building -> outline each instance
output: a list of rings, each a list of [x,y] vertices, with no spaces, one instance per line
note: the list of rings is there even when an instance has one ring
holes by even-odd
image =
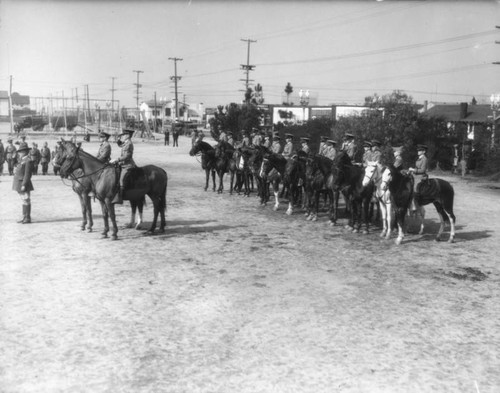
[[[140,110],[144,117],[147,121],[157,119],[168,122],[172,122],[175,112],[175,100],[170,100],[166,101],[162,100],[150,100],[143,102],[140,106]],[[189,122],[201,123],[205,114],[205,109],[203,104],[197,104],[179,103],[178,108],[179,114],[177,120]]]
[[[299,124],[313,119],[326,118],[332,120],[337,120],[341,117],[346,116],[360,116],[375,109],[364,106],[345,105],[316,106],[312,105],[302,106],[270,105],[269,110],[271,114],[271,121],[273,125],[277,124],[280,122],[284,123],[287,122],[295,124]]]
[[[16,92],[12,93],[12,103],[13,115],[14,117],[31,114],[32,112],[30,108],[30,97],[26,95],[22,95]],[[10,113],[9,112],[9,95],[8,91],[0,91],[0,119],[5,120],[9,120]]]

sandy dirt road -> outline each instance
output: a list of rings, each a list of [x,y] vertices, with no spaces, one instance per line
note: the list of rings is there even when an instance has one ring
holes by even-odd
[[[426,234],[407,236],[401,246],[379,238],[376,232],[366,235],[348,233],[339,226],[330,228],[324,215],[316,222],[306,221],[301,213],[286,217],[284,204],[279,212],[258,206],[257,199],[203,192],[204,175],[196,158],[189,157],[190,139],[181,136],[179,148],[164,147],[162,142],[135,142],[135,154],[138,165],[155,164],[167,169],[169,180],[167,199],[167,232],[147,237],[144,230],[120,229],[118,241],[99,239],[103,225],[99,204],[94,202],[95,233],[80,232],[80,203],[70,187],[54,175],[34,177],[32,225],[17,224],[22,206],[8,176],[0,177],[0,393],[10,392],[263,392],[500,392],[500,241],[499,191],[481,183],[448,176],[456,191],[457,236],[454,244],[433,241],[439,219],[433,208],[427,208]],[[119,226],[130,219],[127,202],[118,209]],[[97,141],[83,146],[90,153],[97,153]],[[152,203],[148,204],[143,218],[151,223]],[[54,146],[55,138],[39,137],[38,141]],[[113,158],[119,153],[114,144]]]

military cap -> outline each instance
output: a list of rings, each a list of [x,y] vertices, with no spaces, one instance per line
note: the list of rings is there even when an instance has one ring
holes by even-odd
[[[348,139],[354,139],[354,135],[350,133],[346,133],[344,137]]]
[[[103,131],[100,131],[98,135],[99,137],[103,137],[107,139],[108,138],[110,137],[110,134]]]
[[[397,147],[393,147],[393,152],[402,153],[403,147],[404,146],[401,146]]]
[[[279,135],[275,135],[274,137],[273,135],[273,140],[280,140],[281,139]]]
[[[327,141],[328,139],[328,137],[326,136],[321,136],[320,139],[322,141]]]
[[[294,135],[293,137],[293,134],[288,133],[284,135],[286,136],[284,137],[288,138],[293,139]]]
[[[374,138],[371,142],[373,147],[373,145],[380,146],[381,146],[381,142],[379,140],[375,139]]]
[[[310,140],[310,138],[306,137],[302,137],[299,139],[303,142],[309,142]]]
[[[418,145],[417,146],[417,151],[427,151],[428,147],[426,146],[428,145],[420,144]]]
[[[372,143],[370,141],[366,141],[363,143],[363,147],[372,147]]]
[[[17,149],[18,153],[20,151],[31,150],[26,142],[22,142],[19,144],[19,148]]]
[[[338,143],[335,141],[330,139],[329,138],[326,142],[330,144],[336,145]]]

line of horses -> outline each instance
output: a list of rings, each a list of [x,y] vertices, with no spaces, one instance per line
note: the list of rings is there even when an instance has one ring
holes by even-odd
[[[337,225],[340,195],[343,195],[349,220],[347,227],[354,232],[369,233],[372,203],[378,203],[382,220],[382,231],[380,235],[389,239],[392,231],[392,211],[394,211],[395,221],[398,229],[397,244],[401,244],[405,231],[405,219],[413,199],[416,207],[415,215],[420,217],[420,234],[423,234],[425,213],[424,206],[433,203],[440,217],[440,227],[435,240],[440,240],[446,223],[450,223],[450,233],[449,242],[453,242],[455,235],[455,216],[453,211],[454,191],[450,183],[440,178],[426,178],[418,184],[414,194],[414,176],[402,173],[392,166],[386,166],[373,162],[365,167],[353,163],[347,154],[341,150],[333,161],[326,157],[318,155],[310,155],[300,152],[288,160],[262,146],[236,148],[225,142],[221,142],[214,146],[199,139],[191,148],[190,156],[201,156],[201,165],[206,174],[205,191],[209,188],[210,176],[213,183],[213,190],[222,193],[224,188],[223,179],[227,173],[230,177],[229,193],[238,192],[248,196],[252,190],[255,181],[260,204],[265,206],[270,198],[270,188],[275,196],[273,210],[279,210],[280,198],[288,197],[288,207],[285,214],[292,215],[297,204],[302,207],[308,220],[317,221],[322,196],[327,206],[330,225]],[[216,188],[216,174],[220,184]]]
[[[93,193],[100,203],[104,222],[103,238],[107,238],[110,230],[109,220],[112,226],[111,240],[117,240],[118,227],[116,221],[115,209],[112,201],[118,190],[119,169],[115,165],[102,162],[70,141],[62,141],[61,146],[56,153],[53,160],[54,166],[60,167],[60,177],[71,179],[74,192],[79,196],[83,219],[80,229],[92,232],[93,226],[91,199],[90,193]],[[159,232],[164,232],[166,223],[165,221],[166,197],[168,178],[166,171],[154,165],[148,165],[143,167],[131,168],[124,179],[125,192],[122,199],[130,201],[131,209],[131,218],[129,223],[126,227],[130,228],[134,227],[139,228],[142,222],[143,207],[145,203],[145,196],[148,195],[153,203],[154,211],[153,221],[147,233],[154,233],[157,224],[158,216],[160,216],[160,223]],[[135,220],[137,210],[140,218],[136,224]]]

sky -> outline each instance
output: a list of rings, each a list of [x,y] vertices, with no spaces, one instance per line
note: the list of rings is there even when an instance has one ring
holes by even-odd
[[[119,100],[119,106],[136,107],[137,75],[141,85],[139,102],[154,99],[172,99],[174,95],[173,77],[177,66],[179,100],[211,107],[242,101],[246,75],[240,65],[246,64],[249,49],[249,64],[256,66],[249,74],[250,86],[262,85],[265,103],[280,104],[286,100],[285,87],[289,82],[294,89],[290,99],[297,102],[300,90],[309,91],[312,103],[319,105],[346,104],[362,104],[366,96],[389,94],[398,89],[411,96],[415,102],[470,102],[474,96],[479,103],[488,103],[491,93],[500,93],[500,66],[492,63],[500,61],[500,27],[500,1],[289,1],[218,1],[204,0],[176,1],[0,0],[0,90],[9,90],[12,75],[12,91],[33,97],[63,97],[75,106],[77,94],[81,101],[87,84],[91,100]]]

